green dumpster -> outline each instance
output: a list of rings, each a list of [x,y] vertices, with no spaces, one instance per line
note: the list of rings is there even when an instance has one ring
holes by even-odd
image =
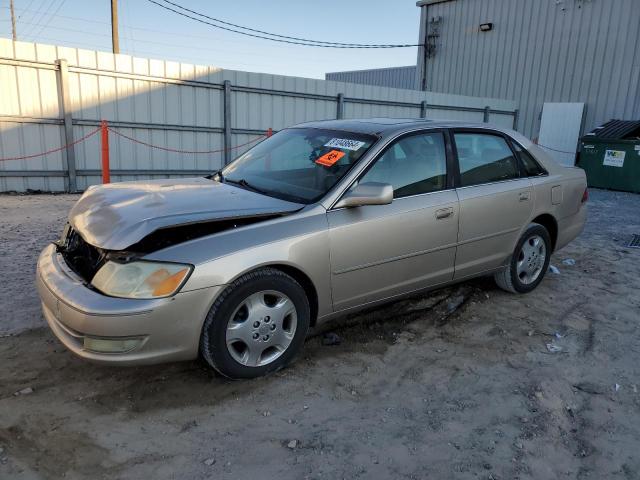
[[[640,193],[640,121],[611,120],[582,137],[578,165],[586,171],[588,186],[593,187],[633,192]]]

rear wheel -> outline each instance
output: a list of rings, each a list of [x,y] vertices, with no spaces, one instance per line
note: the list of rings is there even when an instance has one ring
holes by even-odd
[[[310,308],[304,289],[290,276],[276,269],[266,268],[242,276],[225,289],[212,307],[204,323],[200,346],[201,355],[206,362],[224,376],[232,378],[252,378],[278,370],[291,361],[302,346],[308,330],[310,321]]]
[[[514,293],[528,293],[537,287],[542,280],[548,268],[551,254],[551,242],[549,234],[545,227],[539,224],[531,223],[527,228],[516,246],[508,266],[494,275],[497,285],[504,290]]]

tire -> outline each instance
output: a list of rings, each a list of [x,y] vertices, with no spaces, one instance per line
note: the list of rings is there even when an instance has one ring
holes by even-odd
[[[229,285],[218,297],[211,308],[204,322],[200,343],[200,355],[205,362],[223,376],[234,379],[258,377],[279,370],[292,361],[303,345],[310,323],[310,311],[309,302],[304,290],[295,279],[279,270],[271,268],[264,268],[242,276]]]
[[[548,269],[551,253],[551,240],[547,229],[540,224],[530,223],[517,244],[508,265],[502,270],[494,274],[494,278],[498,286],[505,291],[513,293],[527,293],[535,289],[543,279]]]

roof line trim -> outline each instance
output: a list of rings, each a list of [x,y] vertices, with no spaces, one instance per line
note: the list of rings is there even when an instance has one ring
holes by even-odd
[[[456,1],[454,0],[420,0],[416,2],[416,6],[418,7],[422,7],[435,4],[448,2],[451,1]]]

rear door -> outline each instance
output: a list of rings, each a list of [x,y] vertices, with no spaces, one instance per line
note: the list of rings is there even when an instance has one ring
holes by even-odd
[[[458,162],[460,178],[457,192],[460,203],[460,211],[457,253],[454,278],[459,279],[496,268],[503,264],[512,253],[521,231],[530,217],[533,206],[532,182],[522,174],[520,165],[504,135],[488,130],[478,129],[476,130],[453,130],[452,135]]]
[[[338,311],[452,280],[458,229],[458,202],[451,175],[447,175],[447,162],[453,163],[452,151],[446,147],[444,131],[430,131],[413,133],[399,138],[387,147],[358,181],[390,183],[395,190],[392,204],[333,209],[328,212],[331,260],[331,279],[334,308]]]

